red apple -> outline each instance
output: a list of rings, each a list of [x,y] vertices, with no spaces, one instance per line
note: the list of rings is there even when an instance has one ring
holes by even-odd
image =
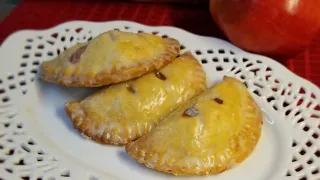
[[[271,56],[282,57],[294,56],[305,48],[315,37],[319,31],[320,27],[320,0],[210,0],[210,11],[213,18],[230,41],[237,46],[245,50],[252,52]]]

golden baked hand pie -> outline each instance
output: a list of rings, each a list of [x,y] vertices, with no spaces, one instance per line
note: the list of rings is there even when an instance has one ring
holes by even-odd
[[[108,144],[123,145],[140,137],[146,133],[162,119],[168,114],[176,108],[204,91],[206,87],[206,81],[205,74],[201,66],[195,58],[190,54],[186,53],[177,58],[171,63],[166,66],[159,71],[150,73],[139,78],[109,86],[108,88],[104,88],[96,93],[79,102],[70,102],[65,105],[67,113],[71,119],[75,128],[79,130],[84,135],[91,138],[100,143]]]
[[[77,44],[66,50],[52,60],[43,62],[41,66],[40,77],[50,82],[72,87],[97,87],[132,79],[142,75],[159,69],[172,61],[179,53],[180,46],[177,40],[170,38],[163,38],[147,33],[133,33],[111,30],[100,35],[88,42]]]
[[[216,84],[205,92],[189,101],[168,116],[148,133],[134,142],[129,143],[126,147],[127,153],[136,160],[150,168],[177,175],[190,175],[217,174],[230,168],[236,164],[241,162],[249,156],[254,149],[260,137],[262,119],[263,121],[262,113],[244,85],[239,81],[230,77],[224,77],[223,81]]]

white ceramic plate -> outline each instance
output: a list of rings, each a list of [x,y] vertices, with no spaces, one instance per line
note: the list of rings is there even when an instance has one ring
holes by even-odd
[[[316,86],[292,73],[275,61],[262,56],[247,53],[228,43],[214,38],[198,36],[173,27],[151,27],[127,21],[93,22],[74,21],[59,25],[50,29],[41,31],[30,30],[26,31],[20,31],[7,38],[0,49],[0,178],[5,180],[20,179],[73,179],[77,180],[118,179],[201,179],[224,180],[236,179],[243,180],[279,180],[283,179],[306,180],[320,180],[320,146],[319,140],[320,130],[320,91]],[[219,175],[179,177],[155,171],[138,164],[127,156],[123,148],[98,144],[79,135],[73,128],[63,109],[64,102],[84,97],[94,90],[82,88],[68,88],[44,82],[37,79],[38,66],[43,61],[54,57],[68,47],[80,41],[86,41],[109,29],[119,29],[125,31],[135,32],[140,31],[157,33],[160,37],[164,35],[178,39],[182,45],[182,51],[191,51],[202,64],[207,74],[208,87],[214,83],[221,80],[223,75],[233,76],[245,82],[263,111],[265,116],[262,132],[262,136],[254,152],[240,165]]]

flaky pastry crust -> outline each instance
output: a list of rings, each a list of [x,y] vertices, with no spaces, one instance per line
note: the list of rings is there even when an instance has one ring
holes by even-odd
[[[185,53],[163,68],[159,71],[150,73],[135,79],[117,84],[110,85],[108,88],[105,88],[81,101],[70,102],[65,105],[66,111],[72,122],[74,127],[82,134],[100,143],[106,144],[123,145],[135,140],[147,133],[160,121],[168,114],[187,101],[204,91],[206,87],[206,77],[201,65],[190,53]]]
[[[71,87],[98,87],[128,80],[139,77],[143,75],[160,69],[172,61],[179,53],[180,49],[180,45],[178,41],[172,38],[163,38],[147,33],[130,33],[113,30],[104,33],[86,43],[77,44],[69,48],[52,60],[43,62],[40,69],[40,77],[46,81]]]
[[[223,81],[216,84],[205,92],[181,106],[155,127],[148,133],[137,140],[128,144],[125,148],[127,153],[138,162],[143,164],[149,168],[168,173],[179,175],[195,175],[218,174],[242,162],[251,154],[260,138],[261,132],[261,126],[263,118],[260,109],[243,84],[235,78],[225,77]]]

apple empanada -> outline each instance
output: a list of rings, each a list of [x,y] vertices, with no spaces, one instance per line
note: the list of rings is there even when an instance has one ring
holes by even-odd
[[[180,46],[177,40],[170,38],[162,38],[152,34],[144,33],[133,33],[111,30],[100,35],[88,42],[77,44],[66,50],[52,60],[43,62],[41,66],[41,70],[40,77],[47,81],[72,87],[96,87],[124,81],[132,79],[153,71],[158,70],[172,61],[179,54]]]
[[[137,161],[144,164],[150,168],[177,175],[190,175],[217,174],[230,168],[246,159],[254,149],[260,137],[263,117],[260,109],[243,84],[239,81],[230,77],[224,77],[222,82],[216,84],[208,90],[179,107],[162,121],[147,134],[135,141],[127,144],[126,149],[127,153]]]
[[[84,135],[100,143],[107,144],[123,145],[140,137],[151,130],[157,123],[163,119],[171,112],[179,106],[201,93],[206,89],[206,77],[201,65],[190,53],[186,53],[177,58],[159,71],[153,72],[132,80],[112,85],[97,92],[91,95],[79,102],[70,102],[65,105],[67,113],[71,119],[74,127]]]

